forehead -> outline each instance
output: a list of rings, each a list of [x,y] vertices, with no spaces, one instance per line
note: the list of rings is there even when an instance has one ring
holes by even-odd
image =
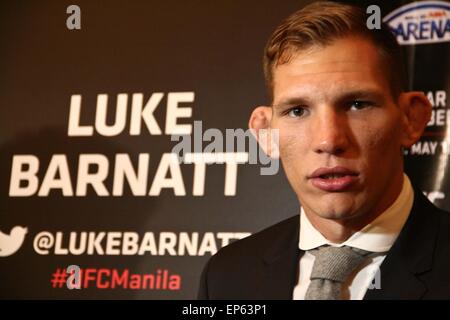
[[[322,47],[317,46],[295,53],[288,62],[275,67],[273,76],[274,84],[274,103],[300,95],[313,94],[315,98],[324,98],[350,90],[375,90],[389,94],[388,76],[382,67],[378,50],[371,42],[363,38],[354,36],[336,40],[329,45]]]

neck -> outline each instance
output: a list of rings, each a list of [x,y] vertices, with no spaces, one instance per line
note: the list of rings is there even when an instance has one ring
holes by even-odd
[[[403,187],[403,172],[400,177],[391,182],[390,192],[385,192],[388,196],[380,200],[372,207],[363,212],[352,214],[349,218],[339,219],[332,219],[323,217],[306,206],[303,207],[306,215],[311,224],[328,240],[333,243],[339,244],[346,241],[349,238],[355,233],[363,228],[374,220],[392,205],[398,197]]]

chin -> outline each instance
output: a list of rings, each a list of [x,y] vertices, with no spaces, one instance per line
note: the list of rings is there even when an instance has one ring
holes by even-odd
[[[353,213],[348,211],[336,209],[335,211],[322,211],[318,213],[320,217],[324,219],[335,220],[347,220],[352,218],[356,215]]]
[[[320,204],[319,205],[316,211],[317,214],[323,218],[335,220],[348,219],[356,216],[357,214],[355,211],[355,203],[354,199],[349,199],[346,197],[333,197],[333,199],[322,200],[316,203]]]

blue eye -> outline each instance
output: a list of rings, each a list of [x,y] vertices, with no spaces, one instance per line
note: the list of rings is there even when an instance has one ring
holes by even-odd
[[[291,109],[290,109],[287,116],[295,118],[300,117],[304,115],[306,111],[305,112],[305,108],[299,107],[295,107]]]
[[[355,100],[350,102],[350,109],[359,110],[369,107],[373,104],[372,103],[368,101]]]

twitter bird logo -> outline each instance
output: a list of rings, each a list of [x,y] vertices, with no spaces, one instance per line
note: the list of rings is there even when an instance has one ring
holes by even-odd
[[[11,231],[9,235],[5,234],[0,231],[0,257],[4,257],[9,256],[15,253],[20,248],[23,243],[25,236],[28,231],[27,227],[15,226]]]

